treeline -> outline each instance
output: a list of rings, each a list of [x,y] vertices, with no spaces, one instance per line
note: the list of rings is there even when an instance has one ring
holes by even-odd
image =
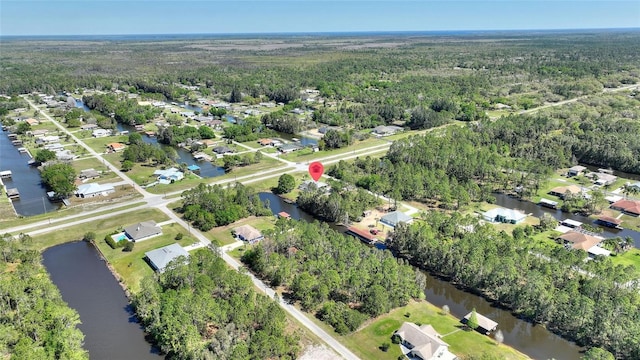
[[[637,120],[640,116],[640,97],[637,93],[630,96],[610,95],[597,96],[577,104],[568,104],[562,108],[546,110],[535,116],[523,115],[511,115],[492,122],[488,121],[481,123],[474,129],[482,135],[484,144],[508,145],[512,156],[538,160],[554,168],[568,167],[580,162],[627,172],[640,174],[640,124]]]
[[[141,290],[134,296],[132,304],[145,330],[169,359],[295,359],[299,353],[298,338],[290,329],[283,310],[276,303],[264,296],[257,294],[249,277],[228,268],[220,256],[206,249],[192,253],[187,263],[175,262],[163,273],[158,276],[145,278],[141,283]]]
[[[83,96],[83,101],[88,108],[99,112],[105,116],[112,117],[119,123],[130,125],[135,125],[144,124],[160,115],[161,110],[146,104],[146,106],[138,105],[137,99],[120,99],[116,94],[96,94],[94,95]]]
[[[623,266],[615,266],[607,259],[590,261],[586,267],[584,261],[587,255],[584,251],[568,251],[561,246],[531,248],[537,242],[531,238],[537,231],[529,226],[514,233],[513,237],[488,225],[480,225],[477,219],[456,214],[450,215],[437,212],[432,212],[424,215],[424,220],[409,226],[403,224],[396,227],[393,238],[388,241],[388,245],[395,254],[422,268],[446,277],[454,283],[483,294],[490,299],[513,310],[517,315],[538,323],[544,324],[552,330],[583,345],[604,347],[621,359],[640,359],[640,314],[637,310],[640,305],[640,297],[637,286],[628,287],[627,283],[634,280],[633,271]],[[579,273],[585,266],[589,273]]]
[[[16,239],[7,233],[0,237],[0,357],[8,359],[88,359],[88,353],[82,348],[84,336],[77,327],[80,323],[79,315],[64,302],[56,286],[52,283],[41,262],[40,252],[28,248],[32,241],[28,235],[21,235]]]
[[[296,203],[300,208],[318,218],[331,222],[344,222],[347,218],[353,222],[361,218],[364,211],[379,205],[380,201],[373,195],[362,189],[347,189],[333,188],[328,194],[325,188],[317,188],[314,184],[310,184],[308,189],[301,191],[297,198]],[[334,185],[339,185],[339,182],[335,182]]]
[[[422,136],[413,136],[395,141],[382,159],[368,157],[356,159],[352,162],[341,161],[327,170],[329,175],[380,194],[384,194],[396,200],[415,200],[438,205],[445,208],[457,208],[468,204],[472,201],[492,201],[492,191],[513,188],[518,184],[523,186],[523,191],[533,194],[541,186],[550,170],[536,161],[510,158],[507,149],[496,146],[485,146],[480,135],[466,128],[452,126],[436,134],[429,134]]]
[[[190,126],[177,126],[174,125],[166,127],[159,127],[157,137],[159,143],[170,145],[175,145],[186,142],[188,140],[211,139],[215,137],[215,133],[210,127],[203,125],[197,128]]]
[[[423,297],[421,290],[425,280],[424,275],[394,258],[390,253],[367,247],[358,240],[348,237],[333,230],[325,223],[311,223],[282,220],[278,221],[274,230],[266,234],[266,238],[259,244],[244,254],[242,260],[257,275],[268,280],[272,286],[283,286],[294,301],[299,301],[304,310],[316,314],[320,319],[328,323],[340,334],[345,334],[358,328],[366,318],[381,315],[396,307],[406,305],[410,299]]]
[[[219,185],[207,185],[200,183],[197,187],[187,190],[182,193],[183,204],[180,210],[184,215],[185,219],[191,222],[194,226],[203,231],[207,231],[217,226],[223,226],[252,215],[257,216],[264,216],[271,215],[269,208],[260,200],[258,195],[252,188],[244,186],[240,183],[235,183],[232,187],[224,188]]]
[[[282,109],[277,111],[265,114],[261,117],[261,122],[267,127],[276,131],[291,134],[295,134],[301,131],[305,128],[304,123],[296,115],[289,113],[285,113]]]
[[[225,138],[241,142],[256,141],[261,138],[266,137],[274,136],[275,132],[265,127],[258,119],[251,117],[241,120],[239,120],[237,124],[233,124],[224,128],[223,135]]]

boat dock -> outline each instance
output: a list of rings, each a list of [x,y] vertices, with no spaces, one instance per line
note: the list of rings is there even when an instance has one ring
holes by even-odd
[[[5,179],[11,179],[12,177],[12,171],[10,170],[3,170],[5,171],[0,171],[0,178]]]
[[[616,229],[620,230],[624,229],[620,226],[623,221],[619,219],[603,215],[599,217],[596,221],[596,223],[607,227]]]
[[[8,198],[12,200],[17,200],[21,197],[17,188],[10,188],[6,190],[6,191]]]
[[[346,234],[353,236],[359,239],[367,244],[372,244],[376,242],[378,240],[377,237],[370,233],[360,229],[353,227],[349,227],[346,232]]]

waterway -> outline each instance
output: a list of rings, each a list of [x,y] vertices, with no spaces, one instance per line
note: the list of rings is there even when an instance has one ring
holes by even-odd
[[[567,213],[561,211],[543,207],[528,201],[522,201],[516,198],[503,194],[494,194],[497,205],[507,208],[520,210],[535,217],[540,217],[546,213],[551,215],[558,220],[570,219],[596,226],[593,219],[584,216]],[[635,248],[640,248],[640,232],[627,229],[619,230],[602,226],[598,226],[604,231],[600,235],[607,238],[618,237],[625,238],[628,236],[634,239]],[[624,228],[624,223],[622,225]]]
[[[200,167],[200,171],[196,173],[204,178],[209,178],[224,175],[225,171],[223,167],[217,166],[208,161],[201,161],[195,160],[190,152],[180,147],[173,147],[176,151],[178,156],[177,163],[185,163],[188,165],[196,165]],[[155,136],[152,137],[142,133],[142,138],[145,143],[151,144],[157,146],[167,146],[169,145],[159,144]],[[136,132],[135,127],[118,123],[116,127],[118,131],[123,131]]]
[[[91,359],[137,359],[141,360],[162,358],[158,350],[145,340],[145,333],[133,314],[128,301],[118,282],[110,272],[93,245],[85,242],[73,242],[49,248],[43,254],[43,263],[50,275],[53,282],[59,289],[64,300],[79,313],[82,324],[77,327],[85,334],[84,347],[89,353]]]
[[[490,302],[481,297],[461,290],[445,281],[425,273],[427,280],[425,291],[427,301],[439,307],[447,305],[454,316],[461,318],[474,308],[480,313],[499,323],[498,327],[504,334],[504,343],[535,359],[579,360],[582,356],[580,352],[582,348],[572,342],[568,341],[557,335],[552,333],[542,326],[533,324],[513,316],[510,312],[493,306]],[[314,217],[297,208],[294,204],[289,204],[277,196],[271,193],[259,193],[261,201],[268,200],[271,211],[275,214],[282,211],[289,213],[295,220],[315,221]],[[333,229],[342,232],[346,231],[344,227],[330,224]]]
[[[41,214],[58,209],[60,205],[57,203],[50,202],[46,194],[47,190],[41,182],[40,172],[36,167],[28,165],[28,161],[32,158],[26,153],[20,153],[17,147],[12,145],[11,140],[7,137],[7,132],[0,129],[0,170],[12,170],[12,179],[3,179],[6,188],[17,188],[20,194],[20,199],[14,200],[13,205],[18,215],[29,216]]]

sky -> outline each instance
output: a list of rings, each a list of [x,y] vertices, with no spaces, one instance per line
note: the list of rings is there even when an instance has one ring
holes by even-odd
[[[586,29],[611,28],[640,28],[640,0],[497,0],[489,1],[427,0],[405,1],[401,0],[371,1],[302,0],[280,1],[227,1],[205,0],[196,1],[152,0],[135,1],[119,0],[86,0],[66,1],[0,0],[0,36],[23,35],[111,35],[134,34],[213,34],[319,32],[416,31],[499,30]]]

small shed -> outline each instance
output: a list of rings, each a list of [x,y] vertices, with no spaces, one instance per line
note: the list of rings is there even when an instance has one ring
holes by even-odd
[[[292,219],[291,218],[291,215],[286,212],[282,211],[284,212],[280,212],[276,215],[280,218],[284,218],[288,220]]]
[[[487,335],[491,332],[495,331],[498,325],[498,323],[476,312],[476,316],[478,323],[478,327],[476,330],[479,332]],[[461,323],[466,324],[468,323],[470,317],[473,312],[469,312],[468,314],[463,317],[460,321]]]

